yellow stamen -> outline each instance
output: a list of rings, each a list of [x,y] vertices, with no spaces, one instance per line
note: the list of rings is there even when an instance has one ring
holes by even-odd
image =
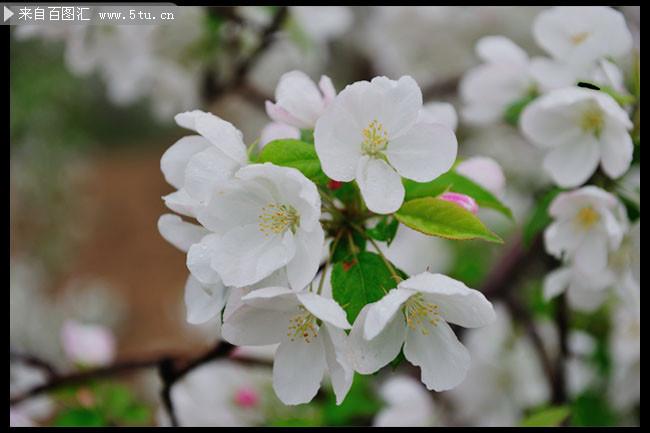
[[[600,215],[593,208],[589,207],[584,207],[577,213],[576,218],[577,223],[584,229],[588,229],[600,220]]]
[[[272,203],[262,208],[262,212],[258,218],[260,231],[267,236],[274,234],[280,234],[284,232],[288,229],[295,233],[299,225],[300,217],[296,209],[291,206]]]
[[[384,129],[382,124],[375,119],[371,122],[369,124],[362,132],[364,139],[362,143],[362,153],[371,156],[376,156],[387,148],[388,140],[388,133]]]
[[[428,325],[436,326],[439,320],[441,320],[439,316],[439,309],[437,305],[425,301],[425,300],[421,293],[412,296],[405,304],[404,313],[407,324],[407,326],[413,330],[420,328],[423,335],[429,335],[429,330]]]
[[[571,36],[571,41],[575,46],[579,45],[585,41],[588,37],[589,36],[589,32],[581,32]]]
[[[297,338],[303,338],[306,343],[309,343],[318,336],[318,327],[317,318],[302,306],[300,306],[298,314],[290,320],[287,335],[292,342]]]
[[[591,107],[582,113],[581,123],[581,127],[583,131],[589,133],[593,133],[597,138],[601,134],[604,124],[604,116],[602,111],[599,107],[595,106]]]

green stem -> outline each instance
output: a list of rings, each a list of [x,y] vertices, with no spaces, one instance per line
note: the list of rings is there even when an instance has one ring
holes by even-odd
[[[377,251],[378,255],[380,256],[391,275],[395,280],[398,284],[402,279],[397,273],[393,265],[385,256],[374,239],[367,235],[367,233],[361,228],[355,224],[351,224],[351,227],[361,234],[361,235],[373,245]]]

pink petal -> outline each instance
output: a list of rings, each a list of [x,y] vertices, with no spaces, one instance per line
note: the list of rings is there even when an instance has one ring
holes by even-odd
[[[446,192],[439,196],[440,199],[454,203],[459,205],[469,211],[475,214],[477,213],[479,208],[475,200],[471,197],[463,194],[451,192]]]

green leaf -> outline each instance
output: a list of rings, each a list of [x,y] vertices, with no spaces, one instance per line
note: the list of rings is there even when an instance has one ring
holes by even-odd
[[[91,426],[95,427],[100,426],[105,426],[106,422],[100,413],[96,409],[77,407],[73,408],[65,409],[59,413],[53,421],[53,425],[58,427],[77,426]]]
[[[567,418],[570,414],[570,409],[566,406],[555,406],[546,408],[536,411],[527,417],[521,422],[521,426],[526,427],[556,427],[561,425]]]
[[[517,126],[519,118],[521,114],[527,105],[531,103],[538,96],[536,92],[530,92],[529,94],[518,100],[512,103],[508,106],[504,112],[504,120],[509,124],[513,126]]]
[[[363,421],[372,418],[381,408],[382,404],[376,397],[377,393],[374,391],[373,382],[370,376],[366,376],[355,374],[353,380],[351,387],[344,401],[339,405],[336,404],[336,400],[333,393],[328,393],[323,409],[323,425],[331,426],[364,425]]]
[[[571,409],[571,426],[616,426],[618,420],[616,414],[609,405],[604,395],[601,393],[593,391],[587,391],[579,396],[572,402]]]
[[[279,166],[292,167],[297,169],[314,182],[320,183],[324,183],[328,180],[321,168],[320,162],[313,145],[300,140],[290,139],[275,140],[265,145],[257,159],[258,163],[270,162]]]
[[[548,213],[548,207],[552,201],[562,190],[558,188],[554,188],[549,191],[539,200],[537,205],[523,228],[523,240],[526,246],[530,246],[536,235],[543,230],[550,224],[552,220]]]
[[[140,425],[147,424],[151,419],[151,413],[150,409],[146,406],[142,404],[134,404],[126,409],[120,416],[120,420],[126,424],[135,425]]]
[[[406,179],[404,180],[404,184],[406,192],[405,200],[410,200],[425,197],[436,197],[447,191],[451,191],[467,195],[473,198],[480,207],[490,208],[499,212],[512,220],[513,216],[511,210],[490,192],[478,184],[466,177],[453,171],[450,171],[429,182],[421,183]]]
[[[369,236],[374,239],[379,241],[386,242],[389,246],[391,242],[392,243],[397,231],[399,223],[395,218],[384,216],[380,220],[375,227],[371,228],[366,231]]]
[[[366,304],[378,301],[391,289],[395,287],[396,283],[380,256],[371,252],[363,252],[354,256],[348,257],[349,261],[338,262],[334,265],[331,277],[332,293],[333,297],[346,311],[348,319],[351,323],[355,320],[359,312]]]
[[[300,132],[300,140],[312,144],[314,143],[314,131],[311,129],[301,129]]]
[[[473,213],[456,204],[437,198],[425,197],[405,202],[395,215],[400,222],[413,229],[429,235],[458,240],[481,239],[498,243],[503,243],[502,239],[497,235],[489,230]]]

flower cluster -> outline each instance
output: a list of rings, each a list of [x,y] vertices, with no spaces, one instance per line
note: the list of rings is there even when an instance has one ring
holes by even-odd
[[[354,373],[371,374],[402,357],[422,370],[422,383],[436,391],[448,390],[463,381],[471,359],[449,324],[473,328],[489,324],[495,317],[491,304],[481,293],[452,278],[421,269],[410,277],[385,256],[376,241],[392,243],[400,224],[428,235],[456,239],[481,238],[492,241],[501,241],[475,215],[479,205],[469,191],[480,191],[487,206],[498,204],[498,199],[480,184],[451,169],[456,159],[455,110],[446,104],[423,105],[421,90],[411,76],[393,80],[383,77],[351,84],[337,95],[331,80],[324,75],[317,85],[300,70],[284,74],[276,88],[276,102],[267,101],[266,108],[275,128],[256,154],[232,124],[212,114],[196,110],[176,115],[177,124],[196,133],[179,140],[162,155],[161,171],[176,191],[163,197],[168,208],[199,223],[191,223],[172,213],[161,216],[158,222],[159,231],[170,243],[187,253],[188,278],[185,290],[188,322],[199,324],[215,318],[223,319],[222,338],[236,346],[279,345],[274,357],[273,389],[283,403],[293,405],[310,401],[317,394],[326,371],[340,405],[350,389]],[[476,173],[471,164],[464,171]]]

